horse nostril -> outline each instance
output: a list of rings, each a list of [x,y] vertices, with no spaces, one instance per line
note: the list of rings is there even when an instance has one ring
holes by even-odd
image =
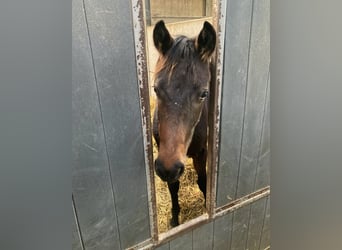
[[[158,158],[155,160],[155,167],[158,168],[164,168],[164,164],[163,161]]]
[[[172,167],[173,168],[166,168],[163,163],[158,157],[155,161],[155,170],[157,175],[164,181],[174,181],[176,180],[183,174],[184,170],[184,164],[180,162],[176,162]]]
[[[158,171],[159,171],[162,166],[162,164],[160,160],[158,159],[156,159],[154,164],[155,166],[155,170]]]
[[[175,168],[179,176],[184,172],[184,164],[180,162],[178,162],[175,164]]]
[[[155,161],[155,170],[157,174],[160,178],[164,180],[166,177],[166,173],[162,162],[158,157]]]

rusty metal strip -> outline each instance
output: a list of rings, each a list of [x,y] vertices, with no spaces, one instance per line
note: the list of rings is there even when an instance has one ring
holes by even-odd
[[[169,230],[167,232],[163,233],[160,234],[159,237],[157,245],[160,245],[168,241],[170,241],[174,239],[180,235],[181,232],[183,234],[203,225],[210,222],[208,214],[204,214],[202,215],[197,217],[191,220],[187,221],[187,222]]]
[[[148,239],[148,240],[141,242],[137,244],[126,249],[127,250],[148,250],[153,248],[153,246],[152,239]]]
[[[216,209],[215,218],[222,216],[223,216],[236,210],[240,208],[270,195],[270,187],[268,186],[264,188],[263,188],[245,196],[238,199],[228,204]]]
[[[147,181],[148,198],[149,210],[150,226],[152,241],[156,242],[158,237],[157,218],[156,214],[157,214],[154,178],[153,163],[153,150],[151,130],[151,116],[149,98],[149,92],[148,75],[146,51],[146,42],[145,31],[144,4],[143,0],[132,0],[132,13],[134,32],[137,72],[140,100],[140,105],[142,121],[145,161]]]
[[[250,194],[238,199],[231,203],[216,209],[215,213],[213,218],[209,218],[209,214],[205,214],[198,217],[185,223],[173,228],[166,232],[159,235],[158,241],[153,241],[150,239],[137,245],[130,248],[130,250],[143,249],[152,249],[158,246],[170,241],[176,238],[180,235],[190,231],[203,225],[209,223],[219,217],[223,216],[236,210],[242,207],[250,204],[258,200],[266,197],[270,195],[270,187],[268,186]]]
[[[214,60],[214,68],[212,71],[212,80],[210,86],[209,120],[208,157],[208,177],[207,183],[208,189],[207,191],[208,195],[207,210],[210,218],[214,218],[216,203],[217,176],[218,168],[218,164],[219,138],[221,99],[222,81],[222,75],[224,44],[225,7],[225,1],[219,0],[214,0],[212,8],[213,12],[213,24],[217,32],[217,45],[216,54]]]

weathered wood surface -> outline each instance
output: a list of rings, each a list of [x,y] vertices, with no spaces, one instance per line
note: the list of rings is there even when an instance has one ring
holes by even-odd
[[[75,250],[84,250],[83,246],[82,245],[82,240],[80,236],[79,228],[77,222],[78,224],[78,221],[76,217],[75,211],[74,204],[72,204],[73,215],[72,224],[72,249]]]
[[[224,60],[222,98],[222,104],[220,157],[218,173],[217,206],[222,206],[259,188],[269,185],[269,141],[268,130],[269,116],[267,116],[267,106],[269,102],[269,94],[267,96],[269,72],[269,63],[270,59],[269,52],[269,0],[255,1],[248,0],[239,1],[228,1],[227,11]],[[265,136],[262,136],[263,130]],[[261,166],[258,172],[259,165]]]
[[[156,247],[155,250],[170,250],[170,243],[168,242],[166,243]]]
[[[73,249],[92,249],[125,249],[151,238],[150,228],[143,139],[133,29],[135,22],[132,18],[130,1],[98,0],[74,0],[73,5],[73,97],[72,103],[73,119],[73,155],[72,184],[73,192],[74,220],[72,224]],[[222,97],[220,135],[220,144],[216,207],[220,207],[242,196],[269,185],[270,148],[269,101],[270,84],[269,79],[269,0],[256,1],[250,0],[233,0],[227,2],[226,10],[225,39],[222,85]],[[155,249],[263,249],[270,245],[270,220],[269,198],[263,198],[224,215],[183,234]]]
[[[261,147],[259,156],[258,161],[258,166],[255,187],[255,189],[259,189],[265,186],[270,185],[270,156],[271,152],[270,145],[270,95],[270,75],[268,72],[268,82],[267,89],[266,104],[264,118],[262,136]]]
[[[192,237],[193,239],[192,231],[191,231],[187,233],[182,235],[170,242],[170,250],[185,250],[192,249]]]
[[[230,250],[238,250],[245,249],[245,245],[247,240],[248,226],[249,219],[248,216],[250,205],[248,205],[236,210],[233,214],[233,226],[231,240],[231,245]]]
[[[208,249],[220,250],[224,249],[231,250],[262,250],[269,245],[269,206],[267,207],[269,197],[264,197],[231,213],[216,218],[211,222],[203,225],[177,237],[169,242],[164,244],[156,249]]]
[[[212,249],[213,239],[213,222],[211,222],[193,230],[192,243],[193,241],[193,250],[201,250]]]
[[[73,144],[74,165],[73,170],[73,191],[75,199],[75,207],[79,215],[79,222],[86,249],[123,249],[138,243],[150,237],[149,214],[147,200],[147,193],[145,163],[136,66],[132,18],[126,18],[131,16],[131,7],[128,1],[86,1],[75,0],[73,6]]]
[[[131,17],[131,6],[129,1],[122,0],[118,1],[108,0],[97,1],[85,0],[85,5],[93,54],[94,65],[96,76],[106,141],[107,150],[112,182],[121,243],[121,247],[125,248],[147,239],[150,235],[148,203],[145,165],[142,127],[139,98],[133,28],[133,21]]]
[[[263,225],[262,234],[260,242],[260,250],[264,249],[269,246],[270,246],[270,198],[268,198],[267,201],[266,205],[266,209],[264,219]]]
[[[264,229],[265,219],[267,220],[266,211],[267,202],[269,198],[265,197],[258,200],[237,210],[222,217],[215,218],[214,237],[214,242],[213,249],[227,249],[231,250],[236,249],[261,250],[265,249],[259,245],[263,236],[263,231],[266,231],[264,238],[264,245],[268,246],[269,242],[267,236],[268,228]]]
[[[231,243],[231,238],[233,221],[232,220],[233,215],[234,214],[230,213],[226,215],[215,219],[214,224],[214,240],[213,249],[216,250],[228,249],[230,247]]]
[[[264,118],[265,111],[268,76],[270,59],[269,22],[269,0],[260,0],[254,1],[253,8],[253,14],[249,59],[248,80],[245,107],[245,113],[243,129],[242,149],[241,149],[237,197],[240,197],[254,191],[254,187],[258,160],[261,149],[261,137]]]
[[[221,206],[235,199],[240,158],[242,132],[243,124],[246,86],[247,82],[248,61],[249,41],[252,10],[252,0],[233,0],[228,2],[227,7],[226,16],[224,57],[222,87],[221,119],[220,157],[218,169],[217,198],[217,207]]]
[[[265,198],[258,201],[257,201],[250,206],[248,230],[247,240],[246,245],[246,249],[259,249],[260,242],[262,234],[265,215],[266,206],[267,200],[269,198]]]
[[[113,194],[103,128],[95,78],[85,16],[83,9],[83,4],[81,0],[75,0],[73,3],[73,29],[72,46],[73,50],[72,55],[73,79],[72,86],[72,113],[73,117],[72,128],[73,137],[72,148],[73,157],[72,180],[72,190],[84,244],[86,249],[120,249],[120,241],[118,235],[116,209]]]

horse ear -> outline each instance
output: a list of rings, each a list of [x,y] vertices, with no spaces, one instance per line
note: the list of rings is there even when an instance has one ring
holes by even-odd
[[[154,28],[153,33],[153,38],[154,44],[157,50],[163,55],[167,54],[166,53],[171,47],[174,41],[167,29],[163,20],[157,22]]]
[[[200,55],[202,60],[207,61],[208,61],[214,50],[216,46],[216,33],[213,27],[209,22],[205,21],[203,27],[198,36],[196,39],[196,48],[198,51]]]

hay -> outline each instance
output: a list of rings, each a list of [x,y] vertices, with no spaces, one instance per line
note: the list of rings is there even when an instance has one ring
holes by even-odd
[[[192,159],[188,158],[185,164],[185,170],[183,174],[180,178],[180,188],[178,193],[179,197],[179,203],[181,210],[180,209],[179,223],[181,224],[187,221],[195,218],[205,213],[205,200],[203,194],[198,187],[197,182],[197,174],[194,168],[193,169]],[[155,173],[156,202],[157,204],[158,230],[159,233],[163,233],[171,228],[170,224],[171,214],[171,197],[166,182],[163,182]],[[154,159],[156,159],[158,152],[156,143],[153,140],[153,151]],[[154,101],[151,97],[151,111],[153,115],[155,105]]]

